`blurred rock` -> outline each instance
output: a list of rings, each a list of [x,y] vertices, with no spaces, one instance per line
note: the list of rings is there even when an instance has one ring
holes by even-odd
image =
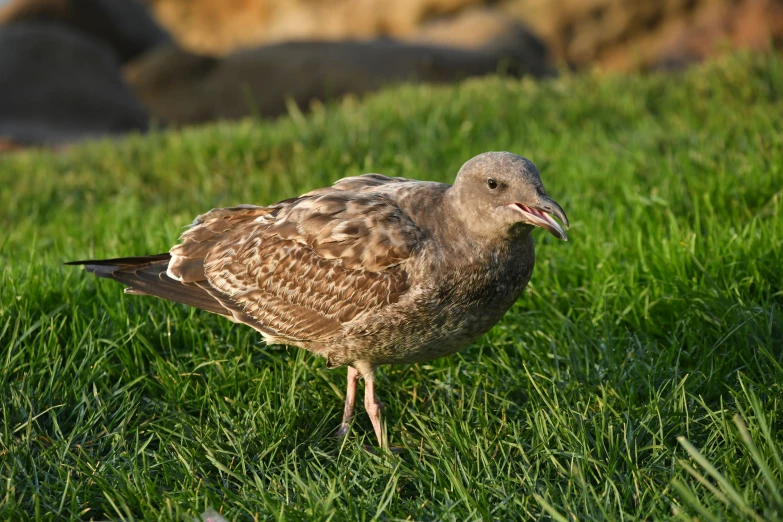
[[[728,6],[716,6],[710,9],[706,9],[688,26],[673,26],[667,38],[661,40],[659,50],[646,65],[657,68],[679,68],[710,56],[736,48],[742,48],[760,51],[768,49],[773,45],[780,47],[783,42],[783,2],[763,1],[756,1]],[[624,65],[623,60],[628,58],[620,55],[620,69]]]
[[[439,18],[421,25],[416,32],[410,34],[407,40],[419,43],[498,52],[515,60],[519,63],[540,63],[543,57],[549,54],[542,40],[535,36],[531,30],[518,21],[497,10],[485,8],[468,8],[452,16]]]
[[[324,40],[369,39],[385,36],[403,39],[418,31],[422,24],[455,14],[467,7],[494,3],[480,0],[219,0],[145,0],[159,20],[185,49],[205,54],[224,54],[240,48],[254,47],[266,43],[294,40]]]
[[[57,22],[74,28],[104,42],[115,51],[122,61],[129,60],[159,44],[170,41],[170,37],[155,21],[147,11],[145,6],[136,0],[13,0],[0,8],[0,26],[18,22]]]
[[[72,141],[95,136],[148,129],[148,116],[124,82],[114,53],[97,41],[58,24],[44,23],[16,23],[0,27],[0,136],[4,142],[20,144],[52,144]]]
[[[514,17],[524,17],[551,47],[555,56],[577,67],[593,65],[605,70],[629,70],[679,66],[737,48],[765,50],[783,38],[783,2],[779,0],[518,0],[505,4]]]
[[[646,69],[685,63],[738,47],[762,50],[783,39],[783,0],[398,0],[394,1],[370,0],[146,0],[158,18],[185,48],[201,53],[219,55],[241,48],[293,39],[365,39],[388,36],[403,40],[445,44],[470,48],[509,38],[520,22],[527,24],[550,47],[552,56],[558,61],[577,67],[597,66],[612,70]]]
[[[405,81],[452,82],[468,77],[494,73],[501,70],[514,75],[530,74],[542,76],[551,70],[541,43],[521,62],[500,51],[482,49],[472,50],[405,43],[387,39],[371,41],[311,42],[290,42],[241,51],[219,58],[194,54],[172,45],[158,48],[125,67],[126,78],[154,118],[169,124],[181,125],[248,116],[277,116],[286,113],[286,98],[306,107],[311,101],[338,98],[345,94],[361,94],[379,89],[384,86]]]

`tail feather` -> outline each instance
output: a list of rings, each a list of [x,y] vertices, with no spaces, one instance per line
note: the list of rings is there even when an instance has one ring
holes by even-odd
[[[83,265],[87,271],[99,277],[115,280],[127,286],[126,293],[137,295],[150,295],[194,307],[225,316],[232,316],[231,312],[227,309],[207,291],[194,283],[184,283],[171,278],[166,273],[171,256],[167,253],[154,255],[97,260],[72,261],[64,264],[69,265]]]

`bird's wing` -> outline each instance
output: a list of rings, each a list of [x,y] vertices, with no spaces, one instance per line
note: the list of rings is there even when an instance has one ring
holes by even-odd
[[[321,189],[270,207],[247,207],[215,210],[198,218],[194,226],[183,235],[181,244],[172,249],[169,275],[184,282],[195,281],[232,312],[235,318],[280,341],[319,341],[338,335],[343,324],[399,300],[410,287],[405,262],[421,245],[422,233],[413,221],[386,196],[372,191],[372,188],[398,180],[375,175],[347,178],[329,189]]]
[[[260,217],[276,213],[285,202],[281,202],[274,206],[266,207],[246,205],[241,205],[234,207],[213,209],[208,212],[198,216],[189,228],[180,237],[181,243],[171,248],[169,252],[171,259],[168,264],[167,275],[172,278],[183,283],[207,283],[207,278],[204,268],[204,260],[208,252],[229,235],[237,236],[249,233],[256,225],[254,220]]]

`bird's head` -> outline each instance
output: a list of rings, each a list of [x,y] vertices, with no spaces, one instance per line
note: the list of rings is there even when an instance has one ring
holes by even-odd
[[[538,171],[529,159],[507,152],[488,152],[479,155],[466,162],[459,171],[454,184],[449,190],[449,197],[457,202],[460,220],[471,233],[489,237],[504,235],[520,227],[542,227],[561,240],[567,240],[568,218],[560,206],[547,196]],[[562,227],[553,216],[562,221]]]

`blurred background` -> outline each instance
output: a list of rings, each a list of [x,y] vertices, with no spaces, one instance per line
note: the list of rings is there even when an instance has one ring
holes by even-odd
[[[783,44],[783,0],[172,0],[0,0],[0,151],[35,145],[61,145],[87,138],[147,130],[151,127],[176,127],[244,117],[275,117],[290,111],[293,103],[304,111],[313,103],[373,91],[386,85],[406,81],[444,83],[485,74],[544,77],[572,70],[595,69],[615,74],[633,71],[678,70],[711,56],[740,48],[764,50]]]
[[[783,175],[783,53],[783,0],[0,0],[0,274],[0,520],[191,520],[211,505],[228,520],[360,520],[369,518],[416,520],[782,520],[783,502]],[[509,150],[534,159],[548,189],[572,218],[568,243],[537,232],[535,274],[527,290],[497,327],[461,354],[424,364],[383,368],[379,380],[396,444],[409,448],[394,465],[362,449],[374,432],[363,412],[345,445],[330,436],[340,421],[345,375],[301,350],[265,348],[254,330],[166,301],[123,294],[122,288],[61,264],[70,260],[166,252],[199,211],[243,203],[268,204],[366,172],[450,183],[465,159],[488,150]],[[390,88],[401,81],[440,85]]]

